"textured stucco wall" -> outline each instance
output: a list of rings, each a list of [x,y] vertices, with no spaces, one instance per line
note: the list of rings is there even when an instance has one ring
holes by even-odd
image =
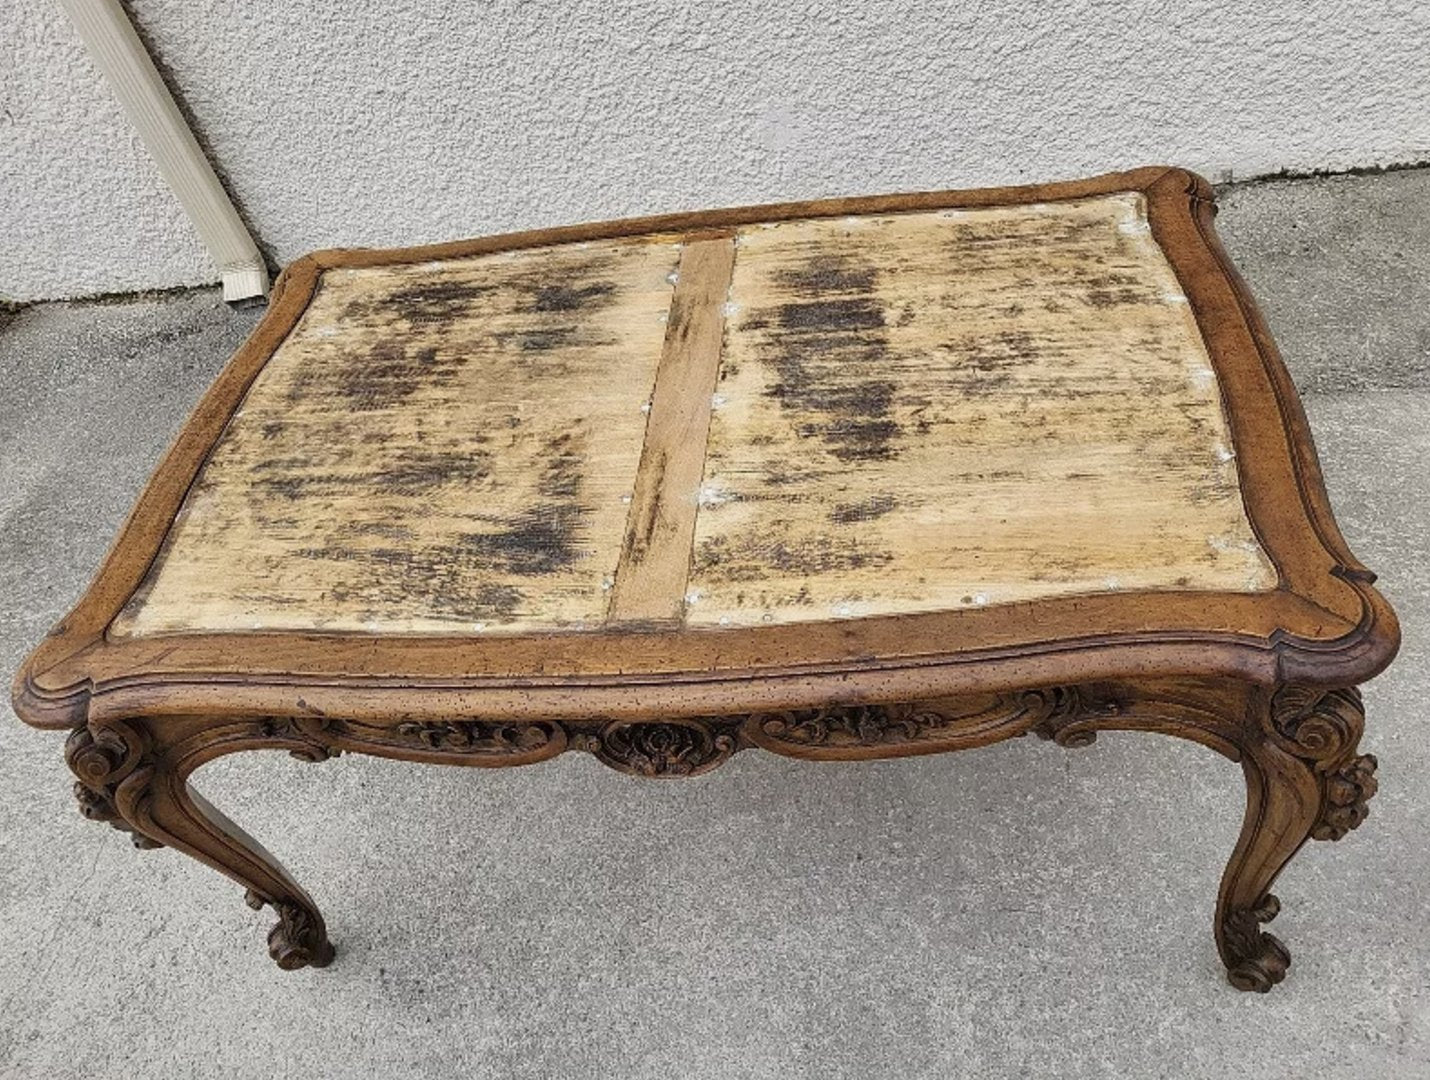
[[[200,5],[183,0],[131,0],[130,11],[179,89],[259,241],[280,265],[314,247],[418,243],[548,224],[716,205],[840,194],[1053,179],[1152,162],[1184,163],[1213,177],[1377,164],[1430,158],[1430,6],[1420,0],[1371,4],[1279,0],[1100,3],[1078,0],[969,3],[675,2],[463,3],[416,0]],[[0,42],[0,296],[28,299],[216,280],[203,249],[51,0],[4,0],[16,8]]]

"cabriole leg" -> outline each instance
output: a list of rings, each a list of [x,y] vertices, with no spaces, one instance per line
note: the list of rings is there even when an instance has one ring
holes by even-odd
[[[199,795],[187,782],[187,772],[216,754],[205,754],[189,741],[187,754],[156,745],[142,720],[97,722],[75,730],[66,746],[66,760],[79,778],[76,788],[83,813],[133,833],[137,847],[174,847],[222,872],[245,887],[247,902],[255,908],[270,904],[280,917],[268,938],[270,954],[281,968],[324,967],[334,956],[323,919],[313,901],[268,851]]]
[[[1269,696],[1260,719],[1261,737],[1245,740],[1242,761],[1247,783],[1247,808],[1241,835],[1222,880],[1216,916],[1217,944],[1233,987],[1264,993],[1284,978],[1291,957],[1280,940],[1260,928],[1279,912],[1279,900],[1268,891],[1278,874],[1307,839],[1338,839],[1366,819],[1366,802],[1376,791],[1374,756],[1356,753],[1363,726],[1363,710],[1359,693],[1354,688],[1327,690],[1284,686]]]
[[[1284,943],[1261,928],[1279,912],[1279,901],[1269,891],[1276,877],[1307,839],[1339,839],[1366,819],[1366,802],[1376,793],[1375,757],[1357,752],[1365,718],[1359,692],[1353,688],[1327,689],[1285,685],[1273,691],[1247,684],[1209,680],[1166,680],[1132,684],[1111,684],[1081,688],[1071,708],[1059,711],[1033,730],[1066,746],[1088,745],[1097,730],[1118,729],[1158,732],[1196,741],[1242,763],[1247,785],[1247,806],[1241,834],[1222,879],[1215,917],[1215,938],[1231,983],[1239,989],[1265,992],[1284,978],[1291,959]]]

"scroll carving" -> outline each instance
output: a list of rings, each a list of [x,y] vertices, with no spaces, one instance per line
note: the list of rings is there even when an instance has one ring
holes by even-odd
[[[614,769],[652,778],[699,775],[721,765],[737,751],[752,744],[778,752],[809,756],[884,756],[897,747],[928,743],[930,749],[958,749],[1032,731],[1066,745],[1084,745],[1096,737],[1090,726],[1118,711],[1114,703],[1093,699],[1088,691],[1074,687],[1058,687],[902,704],[858,704],[742,714],[639,720],[504,721],[478,718],[408,721],[393,726],[315,716],[265,718],[257,724],[261,736],[285,741],[294,755],[315,762],[338,754],[338,746],[401,756],[403,751],[468,757],[475,764],[521,764],[551,757],[568,748],[586,750]]]
[[[1283,942],[1260,928],[1279,913],[1279,901],[1267,890],[1306,838],[1337,840],[1366,819],[1366,802],[1375,792],[1375,757],[1356,753],[1365,720],[1360,695],[1354,688],[1318,688],[1285,684],[1264,698],[1259,691],[1251,702],[1260,719],[1248,719],[1239,736],[1248,782],[1248,809],[1240,841],[1225,874],[1219,902],[1219,943],[1230,982],[1240,990],[1267,992],[1284,978],[1291,958]]]
[[[1094,698],[1080,687],[1054,687],[1052,688],[1026,692],[1018,696],[1026,706],[1036,710],[1041,715],[1031,729],[1039,737],[1069,748],[1082,748],[1094,744],[1097,736],[1095,724],[1099,721],[1118,714],[1120,706],[1114,701]]]
[[[488,759],[513,764],[548,756],[565,748],[565,734],[560,725],[550,722],[512,722],[466,718],[432,721],[410,721],[393,726],[319,716],[277,716],[260,719],[256,730],[261,737],[283,741],[294,757],[317,763],[340,755],[343,747],[381,754],[402,751],[470,756],[476,763]]]
[[[1272,695],[1269,713],[1273,733],[1281,740],[1285,749],[1299,757],[1318,763],[1333,761],[1356,747],[1364,722],[1364,711],[1360,693],[1356,688],[1325,689],[1285,685]]]
[[[326,717],[316,716],[298,717],[267,717],[260,722],[260,731],[264,736],[303,743],[300,748],[290,748],[290,754],[297,759],[315,763],[338,757],[341,751],[329,745],[327,741],[329,722]]]
[[[1309,763],[1322,778],[1322,807],[1310,834],[1316,840],[1338,840],[1361,824],[1368,815],[1367,801],[1377,793],[1376,758],[1369,754],[1354,754],[1364,725],[1364,710],[1361,695],[1356,688],[1325,689],[1286,685],[1272,695],[1269,712],[1271,733],[1279,746]]]
[[[1282,867],[1307,837],[1336,840],[1365,821],[1367,802],[1376,792],[1376,758],[1357,751],[1365,717],[1357,690],[1282,686],[1270,694],[1259,686],[1169,680],[1144,686],[1115,681],[933,698],[919,702],[834,705],[736,714],[622,720],[596,716],[530,721],[461,717],[433,720],[331,718],[313,711],[294,717],[253,717],[167,730],[144,720],[108,720],[75,729],[65,747],[82,813],[133,833],[136,846],[160,846],[135,830],[137,826],[174,842],[197,843],[203,829],[224,866],[243,866],[250,905],[272,907],[279,918],[268,937],[270,955],[282,968],[323,967],[334,957],[321,916],[300,888],[244,838],[202,818],[203,804],[179,791],[189,757],[211,756],[215,740],[226,741],[223,753],[273,744],[314,762],[350,748],[399,758],[507,766],[543,760],[570,748],[588,751],[610,768],[644,777],[684,777],[707,773],[750,745],[800,757],[853,759],[959,749],[1031,733],[1066,746],[1087,746],[1100,727],[1160,731],[1201,742],[1243,763],[1248,779],[1248,816],[1218,897],[1217,939],[1231,983],[1242,990],[1266,991],[1284,979],[1291,959],[1283,942],[1262,928],[1279,913],[1279,902],[1269,891]],[[186,816],[175,817],[174,799],[188,798]]]
[[[1228,979],[1238,990],[1264,992],[1283,980],[1290,963],[1290,952],[1277,937],[1262,930],[1260,925],[1274,919],[1280,910],[1279,900],[1269,893],[1253,908],[1232,910],[1225,918],[1223,924],[1223,944],[1228,955],[1235,959],[1228,966]]]
[[[135,829],[122,815],[117,802],[122,786],[128,799],[141,798],[153,775],[154,769],[143,733],[126,724],[115,723],[102,726],[75,728],[66,743],[65,754],[66,762],[78,778],[73,787],[81,814],[91,820],[108,822],[116,829],[129,833],[134,847],[141,849],[151,849],[164,846]]]
[[[298,905],[287,901],[268,902],[254,890],[249,889],[244,900],[255,910],[260,910],[266,903],[274,909],[280,919],[267,936],[270,956],[282,970],[294,970],[308,966],[325,967],[333,960],[334,951],[320,917]]]

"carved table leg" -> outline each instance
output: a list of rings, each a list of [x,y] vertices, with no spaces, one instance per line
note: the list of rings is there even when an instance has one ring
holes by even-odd
[[[1307,839],[1338,839],[1366,818],[1366,802],[1376,791],[1374,756],[1355,753],[1364,723],[1360,694],[1354,689],[1322,690],[1285,686],[1273,693],[1261,719],[1262,737],[1245,739],[1241,756],[1248,787],[1246,815],[1240,837],[1222,880],[1216,916],[1217,943],[1231,983],[1239,989],[1265,992],[1284,978],[1291,957],[1279,939],[1260,928],[1279,912],[1279,901],[1268,891],[1278,874]]]
[[[1278,914],[1280,902],[1268,891],[1279,873],[1307,839],[1338,839],[1366,819],[1366,803],[1376,792],[1374,756],[1356,753],[1364,718],[1359,692],[1353,688],[1327,690],[1285,685],[1273,692],[1245,684],[1207,680],[1166,680],[1085,688],[1031,730],[1067,746],[1087,745],[1098,728],[1158,732],[1196,741],[1242,763],[1247,783],[1247,807],[1242,831],[1221,882],[1215,920],[1216,941],[1231,983],[1239,989],[1265,992],[1284,978],[1291,957],[1283,944],[1260,927]]]
[[[282,969],[329,965],[334,955],[323,919],[313,901],[267,850],[212,806],[186,782],[189,771],[218,754],[207,751],[202,739],[181,746],[155,747],[142,721],[108,722],[75,730],[66,747],[67,762],[80,778],[81,812],[135,833],[139,846],[172,846],[209,865],[246,887],[246,901],[255,908],[270,904],[280,917],[268,938],[270,954]]]

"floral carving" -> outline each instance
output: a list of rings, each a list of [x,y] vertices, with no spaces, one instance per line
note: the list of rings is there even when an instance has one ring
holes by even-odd
[[[108,823],[117,830],[128,833],[134,847],[143,850],[159,848],[162,844],[138,832],[125,821],[115,805],[111,788],[96,789],[80,781],[76,781],[73,790],[81,814],[89,820]]]
[[[1377,793],[1378,784],[1374,774],[1378,763],[1374,755],[1367,754],[1358,756],[1326,777],[1324,802],[1321,814],[1312,831],[1312,837],[1321,840],[1337,840],[1360,825],[1368,815],[1367,801]]]
[[[555,726],[547,722],[516,723],[467,719],[403,723],[395,729],[399,735],[432,750],[472,754],[509,755],[527,754],[545,748],[554,738]]]
[[[904,705],[854,705],[792,710],[761,716],[758,723],[764,734],[774,739],[803,746],[877,745],[882,743],[914,741],[947,724],[949,719],[935,712]]]
[[[1227,914],[1222,925],[1222,951],[1227,958],[1228,980],[1239,990],[1264,993],[1283,980],[1290,963],[1290,953],[1278,938],[1262,930],[1260,925],[1274,919],[1280,910],[1279,900],[1268,892],[1255,907],[1234,910]]]
[[[1367,801],[1376,794],[1375,756],[1355,752],[1364,721],[1357,691],[1286,686],[1270,694],[1255,686],[1158,685],[1151,691],[1112,682],[970,694],[899,704],[851,704],[751,713],[629,720],[593,716],[534,721],[483,719],[376,721],[308,715],[227,721],[219,729],[235,749],[249,749],[268,740],[310,760],[321,760],[345,747],[414,760],[465,760],[472,765],[517,765],[554,756],[568,748],[585,749],[611,768],[646,777],[684,777],[709,772],[749,745],[798,756],[855,759],[980,745],[1029,732],[1068,746],[1087,745],[1101,726],[1161,731],[1196,739],[1244,763],[1250,779],[1250,814],[1219,895],[1218,943],[1233,986],[1263,993],[1284,979],[1291,959],[1284,944],[1262,928],[1280,909],[1268,890],[1281,867],[1306,837],[1336,840],[1365,820]],[[268,937],[270,955],[284,969],[326,966],[334,957],[320,913],[269,858],[218,819],[201,823],[202,804],[174,813],[188,768],[173,744],[156,754],[156,740],[170,736],[143,720],[105,721],[73,731],[66,749],[82,814],[132,832],[137,827],[212,854],[248,884],[252,906],[272,905],[279,918]],[[150,784],[159,769],[176,770],[180,784],[154,787]],[[136,832],[138,846],[159,846]]]
[[[681,777],[697,775],[723,764],[738,748],[738,740],[734,732],[742,718],[677,718],[665,721],[615,721],[604,726],[598,733],[579,736],[572,741],[578,748],[587,750],[608,766],[647,777]]]
[[[1072,722],[1106,714],[1110,706],[1091,707],[1076,688],[1050,688],[994,696],[991,701],[971,711],[956,707],[946,711],[927,705],[896,704],[840,705],[756,715],[759,733],[768,740],[793,746],[836,749],[847,747],[872,747],[928,741],[948,743],[960,738],[973,739],[1001,729],[1012,729],[1017,734],[1032,729],[1045,738],[1054,738],[1066,745],[1084,745],[1096,737],[1093,731],[1064,731]]]
[[[286,743],[293,757],[316,762],[339,756],[342,751],[336,743],[341,742],[350,748],[381,753],[384,749],[396,747],[480,757],[523,758],[546,751],[545,757],[565,747],[565,729],[553,722],[515,722],[465,718],[446,720],[402,722],[395,727],[319,716],[272,716],[258,721],[259,735]]]
[[[424,751],[527,760],[548,757],[568,747],[586,750],[613,768],[643,776],[674,777],[697,775],[719,766],[749,741],[779,751],[805,750],[830,752],[931,741],[946,749],[986,741],[989,734],[1018,734],[1031,729],[1068,745],[1082,745],[1094,738],[1091,731],[1073,730],[1068,726],[1081,721],[1093,722],[1117,711],[1115,704],[1093,703],[1077,688],[1053,688],[951,701],[945,710],[940,703],[836,705],[774,712],[634,721],[501,721],[469,718],[433,721],[410,721],[388,728],[352,721],[269,721],[268,734],[313,741],[314,755],[324,752],[316,737],[320,730],[341,737],[345,745],[391,747],[392,735]]]

